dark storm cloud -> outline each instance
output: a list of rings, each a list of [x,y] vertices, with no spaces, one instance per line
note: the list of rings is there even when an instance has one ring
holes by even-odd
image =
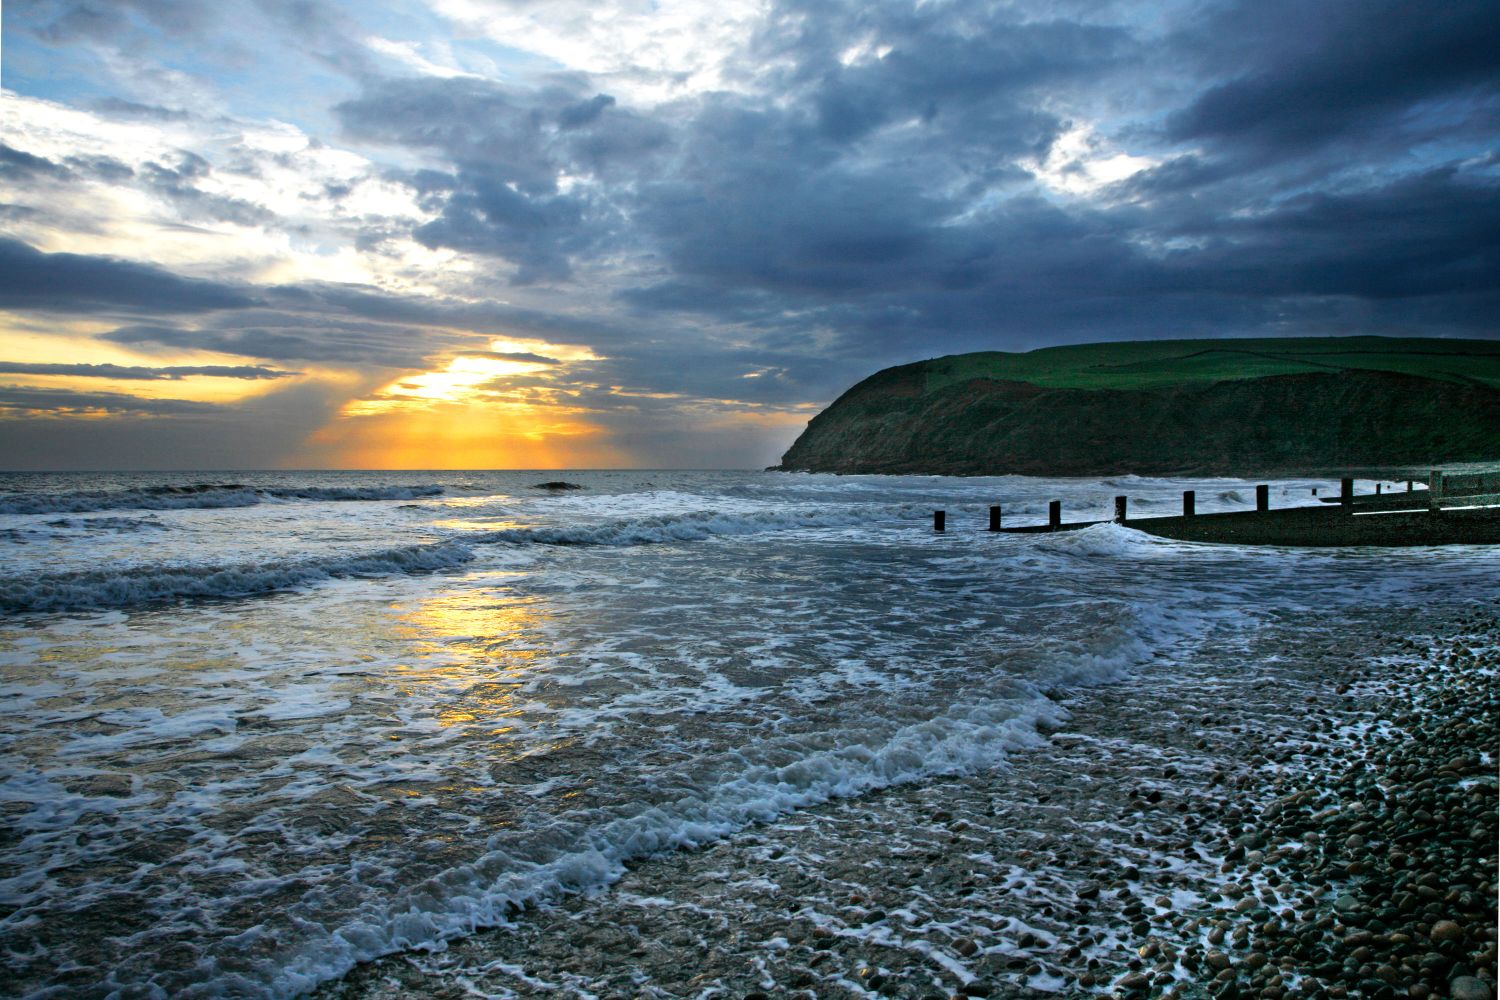
[[[441,217],[414,230],[413,235],[422,245],[502,257],[518,265],[514,280],[518,284],[567,279],[571,272],[570,256],[588,250],[594,242],[592,231],[583,224],[588,205],[584,199],[557,195],[529,194],[480,174],[467,179],[467,189],[451,195],[444,204]]]
[[[71,181],[81,179],[99,180],[108,183],[120,183],[134,176],[134,170],[128,165],[111,157],[99,155],[75,155],[67,157],[60,163],[0,142],[0,177],[22,184],[32,180]]]
[[[58,389],[45,389],[11,386],[0,386],[0,410],[65,413],[101,412],[123,414],[144,414],[156,416],[211,414],[220,408],[214,404],[175,399],[151,399],[116,393],[92,393]]]
[[[1188,256],[1190,279],[1182,282],[1184,288],[1225,289],[1243,294],[1349,296],[1373,300],[1430,297],[1453,294],[1500,293],[1500,182],[1493,178],[1465,178],[1457,168],[1449,166],[1353,192],[1312,192],[1292,197],[1264,214],[1222,221],[1204,234],[1216,240]]]
[[[150,381],[161,380],[177,381],[187,377],[218,377],[251,380],[280,379],[301,373],[275,370],[257,366],[176,366],[160,367],[124,366],[113,364],[63,364],[6,362],[0,361],[0,374],[26,374]]]
[[[441,214],[415,230],[412,236],[425,245],[502,258],[517,266],[511,280],[517,284],[564,281],[571,276],[573,259],[611,243],[620,219],[609,203],[586,194],[560,191],[557,177],[564,172],[612,177],[622,166],[637,167],[666,144],[667,129],[630,113],[613,112],[614,98],[603,93],[582,99],[585,80],[561,75],[541,90],[521,90],[469,79],[409,79],[380,81],[358,100],[341,103],[335,110],[345,131],[355,138],[439,152],[455,164],[454,172],[423,171],[394,176],[416,190],[423,207]]]
[[[891,362],[941,350],[1173,335],[1410,330],[1428,315],[1427,333],[1492,335],[1499,211],[1493,168],[1467,150],[1450,162],[1413,160],[1403,142],[1443,134],[1471,137],[1497,87],[1494,5],[1456,4],[1434,16],[1399,6],[1255,4],[1206,6],[1198,23],[1146,45],[1137,28],[1045,21],[1016,24],[976,4],[921,10],[812,4],[788,6],[757,44],[783,67],[777,107],[727,95],[706,97],[680,127],[676,144],[695,153],[639,187],[629,213],[672,267],[658,283],[619,289],[616,295],[641,313],[695,313],[758,329],[760,346],[805,340],[808,329],[826,330],[820,353]],[[1163,58],[1198,75],[1181,103],[1136,108],[1141,118],[1170,122],[1155,153],[1164,162],[1092,200],[1045,197],[1014,164],[1029,154],[1039,159],[1067,123],[1043,110],[1056,88],[1129,90],[1151,80]],[[1357,140],[1383,151],[1351,178],[1347,158],[1307,161],[1311,147]],[[845,66],[834,56],[859,37],[890,52]],[[1189,42],[1215,56],[1199,63],[1185,47]],[[1149,142],[1152,126],[1124,132]]]
[[[66,167],[46,158],[12,147],[0,141],[0,177],[17,180],[38,176],[61,179],[69,176],[70,172]]]
[[[1500,115],[1500,9],[1472,0],[1424,6],[1384,0],[1199,0],[1162,8],[1139,4],[954,1],[942,4],[780,0],[722,70],[727,85],[652,105],[631,96],[630,81],[666,79],[639,68],[608,76],[521,69],[502,80],[381,76],[332,7],[289,0],[98,5],[56,1],[40,29],[120,53],[191,37],[206,55],[233,54],[223,25],[254,22],[243,42],[265,39],[268,24],[358,92],[317,104],[361,151],[396,150],[375,172],[408,188],[425,217],[342,218],[359,250],[397,258],[404,238],[471,256],[446,299],[317,282],[268,287],[190,281],[155,267],[0,245],[0,302],[13,308],[127,315],[103,339],[144,349],[203,349],[268,361],[421,370],[459,354],[484,357],[490,335],[590,346],[603,360],[550,365],[531,388],[560,387],[620,435],[690,445],[663,428],[694,405],[783,407],[825,401],[874,368],[942,353],[1104,339],[1280,333],[1385,333],[1493,336],[1500,309],[1500,172],[1493,149]],[[28,152],[19,137],[0,159],[17,188],[117,177],[170,201],[185,216],[277,227],[265,209],[212,195],[208,163],[190,154],[138,167]],[[1121,152],[1155,165],[1111,186],[1091,186],[1089,168]],[[169,109],[118,101],[100,109],[122,119],[177,120]],[[215,155],[216,169],[256,173],[269,154]],[[320,177],[308,202],[352,193]],[[518,305],[489,298],[503,283],[542,286],[511,292]]]
[[[100,335],[103,341],[134,347],[159,347],[207,351],[282,362],[319,362],[381,368],[423,368],[425,359],[455,338],[392,324],[363,323],[341,315],[315,312],[279,312],[272,310],[252,310],[224,315],[216,321],[194,328],[154,325],[128,325]]]
[[[1500,8],[1488,0],[1460,0],[1439,4],[1412,4],[1394,0],[1356,0],[1311,4],[1287,0],[1229,5],[1188,37],[1196,50],[1209,49],[1239,64],[1240,72],[1213,84],[1169,119],[1168,135],[1176,141],[1207,140],[1268,159],[1332,143],[1365,141],[1400,149],[1417,137],[1467,129],[1480,136],[1493,136],[1500,85]],[[1424,114],[1411,114],[1427,103],[1437,104]]]
[[[558,124],[565,129],[577,128],[595,121],[605,109],[617,103],[611,95],[599,94],[587,100],[565,107],[558,114]]]
[[[149,190],[176,205],[185,218],[227,222],[244,226],[264,225],[276,219],[274,213],[262,207],[241,199],[207,192],[199,188],[196,182],[209,176],[213,169],[207,160],[190,152],[181,151],[175,164],[152,162],[142,168],[140,175]]]
[[[777,90],[798,95],[824,137],[840,143],[856,140],[891,122],[915,119],[936,127],[953,149],[966,145],[1007,146],[1042,138],[1051,115],[1039,114],[1032,96],[1040,89],[1060,86],[1082,74],[1099,74],[1133,53],[1137,47],[1129,32],[1119,27],[1024,16],[1020,11],[985,4],[927,5],[833,3],[816,0],[779,3],[751,54],[787,67],[776,82]],[[853,42],[885,54],[847,62],[842,58]]]
[[[184,278],[154,266],[115,258],[62,253],[45,254],[20,241],[0,237],[0,308],[71,313],[96,313],[119,309],[156,314],[189,313],[248,307],[255,301],[241,288],[215,282]]]

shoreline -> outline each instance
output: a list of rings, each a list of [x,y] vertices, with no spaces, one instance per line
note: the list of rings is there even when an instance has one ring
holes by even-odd
[[[395,955],[358,968],[314,994],[324,1000],[424,996],[598,996],[1035,997],[1091,994],[1198,997],[1403,996],[1485,1000],[1494,993],[1496,647],[1500,642],[1494,605],[1466,604],[1435,609],[1287,615],[1275,628],[1222,636],[1242,670],[1224,670],[1225,656],[1162,667],[1147,665],[1127,681],[1073,693],[1063,702],[1073,716],[1037,750],[1016,752],[1006,768],[827,803],[694,851],[642,859],[611,887],[534,908],[508,926],[452,942],[445,953]],[[1458,825],[1425,841],[1432,798]]]

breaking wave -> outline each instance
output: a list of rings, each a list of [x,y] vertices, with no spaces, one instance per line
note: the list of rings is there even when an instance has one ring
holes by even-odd
[[[481,544],[535,544],[565,546],[628,546],[700,540],[715,536],[739,535],[818,527],[848,527],[913,515],[908,504],[884,507],[811,508],[803,510],[773,510],[733,513],[698,511],[633,519],[622,519],[570,526],[505,529],[466,536],[465,542]]]
[[[0,514],[79,513],[108,510],[157,510],[248,507],[269,500],[294,501],[354,501],[407,500],[442,495],[445,487],[438,485],[371,487],[279,487],[259,488],[233,483],[204,483],[179,486],[168,485],[106,491],[84,491],[56,494],[13,494],[0,498]]]
[[[471,550],[455,541],[393,548],[358,555],[253,564],[221,565],[154,565],[15,577],[0,577],[0,612],[46,612],[88,608],[123,608],[181,599],[237,598],[275,592],[331,579],[431,572],[457,567],[475,558]]]

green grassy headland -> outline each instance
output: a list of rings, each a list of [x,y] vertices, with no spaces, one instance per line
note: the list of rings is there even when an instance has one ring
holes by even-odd
[[[1044,387],[1128,390],[1279,375],[1358,370],[1385,371],[1453,382],[1470,382],[1500,389],[1500,341],[1367,337],[1130,341],[1046,348],[1023,353],[985,352],[954,355],[924,362],[927,393],[975,378],[1021,381]]]

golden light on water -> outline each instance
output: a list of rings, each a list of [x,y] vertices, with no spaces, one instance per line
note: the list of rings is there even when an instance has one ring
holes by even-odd
[[[526,713],[526,696],[518,696],[518,689],[529,681],[539,661],[553,651],[544,628],[552,617],[540,600],[486,591],[434,596],[399,617],[395,633],[409,643],[416,660],[400,669],[398,683],[405,694],[420,691],[425,702],[435,705],[437,723],[444,728],[473,727],[496,737],[505,737],[515,729],[511,721]],[[516,758],[561,745],[545,739],[530,739],[516,747]]]

